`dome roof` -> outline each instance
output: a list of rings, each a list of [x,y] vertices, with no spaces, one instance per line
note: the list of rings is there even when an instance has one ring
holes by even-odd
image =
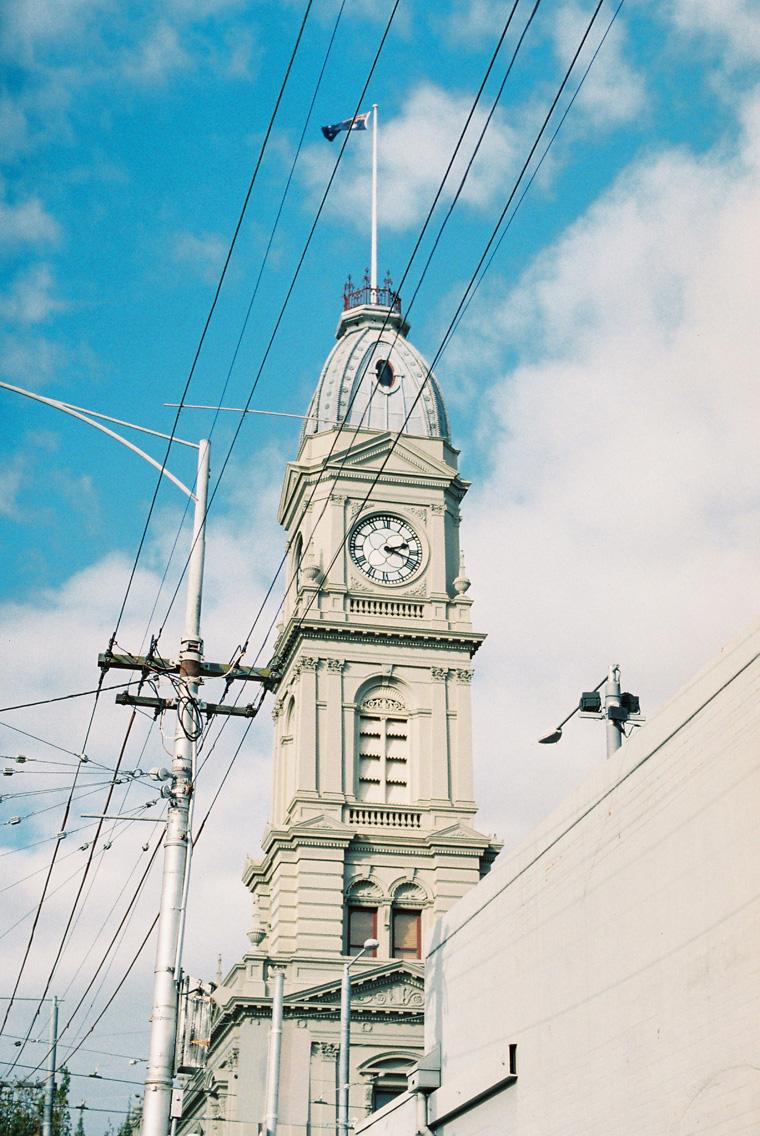
[[[410,326],[397,311],[377,304],[363,304],[343,312],[336,334],[338,341],[328,357],[310,405],[301,436],[301,444],[309,436],[329,429],[343,422],[350,426],[379,431],[402,431],[411,435],[450,439],[450,430],[446,408],[437,382],[422,356],[405,338]]]

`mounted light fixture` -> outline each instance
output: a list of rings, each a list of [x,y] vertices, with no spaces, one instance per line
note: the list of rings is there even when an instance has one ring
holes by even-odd
[[[620,693],[620,671],[618,665],[611,665],[607,677],[592,691],[582,693],[577,707],[551,732],[539,737],[538,742],[542,744],[553,744],[561,740],[563,727],[577,712],[580,717],[607,721],[607,757],[612,756],[622,743],[625,723],[629,722],[634,726],[643,724],[644,719],[640,717],[640,699],[628,692]],[[604,684],[605,688],[603,705],[600,689]]]

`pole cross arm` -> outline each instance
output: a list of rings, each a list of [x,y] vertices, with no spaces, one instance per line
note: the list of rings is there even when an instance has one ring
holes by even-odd
[[[107,652],[98,654],[98,667],[105,672],[110,669],[136,670],[179,675],[181,666],[176,660],[164,659],[157,656],[146,656],[123,654],[115,654]],[[269,689],[273,688],[281,678],[275,667],[258,668],[201,661],[198,676],[206,678],[224,678],[229,681],[237,680],[261,682]]]
[[[126,692],[120,692],[115,699],[116,703],[121,705],[140,706],[151,708],[159,712],[169,709],[176,709],[178,704],[177,699],[172,698],[148,697],[132,695]],[[259,707],[252,704],[242,706],[208,703],[198,701],[197,706],[199,711],[209,717],[216,714],[251,718],[255,717]]]

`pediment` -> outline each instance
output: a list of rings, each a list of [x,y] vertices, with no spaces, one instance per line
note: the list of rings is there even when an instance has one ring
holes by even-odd
[[[424,982],[420,968],[413,968],[410,964],[395,961],[378,968],[352,977],[351,987],[352,993],[351,1001],[355,1010],[365,1009],[422,1012],[424,1005]],[[313,1006],[339,1006],[341,999],[341,980],[337,980],[303,991],[288,999],[289,1005],[298,1004]]]
[[[428,839],[433,842],[443,839],[444,841],[455,840],[477,841],[479,843],[488,842],[488,837],[460,821],[454,824],[444,828],[436,828],[429,835]]]
[[[353,835],[354,830],[336,818],[322,814],[300,821],[289,827],[291,833],[333,832],[337,834],[346,834]]]
[[[457,476],[457,471],[445,462],[436,458],[405,436],[399,438],[395,433],[386,432],[335,452],[327,467],[341,470],[366,468],[375,471],[387,460],[384,471],[421,476],[431,476],[451,480]]]

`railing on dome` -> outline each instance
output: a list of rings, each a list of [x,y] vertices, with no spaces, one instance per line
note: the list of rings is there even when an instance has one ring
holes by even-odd
[[[389,308],[400,314],[401,308],[400,296],[393,292],[390,274],[387,273],[382,287],[372,288],[368,271],[366,271],[361,286],[355,289],[350,274],[344,289],[344,311],[363,305],[376,305]]]

